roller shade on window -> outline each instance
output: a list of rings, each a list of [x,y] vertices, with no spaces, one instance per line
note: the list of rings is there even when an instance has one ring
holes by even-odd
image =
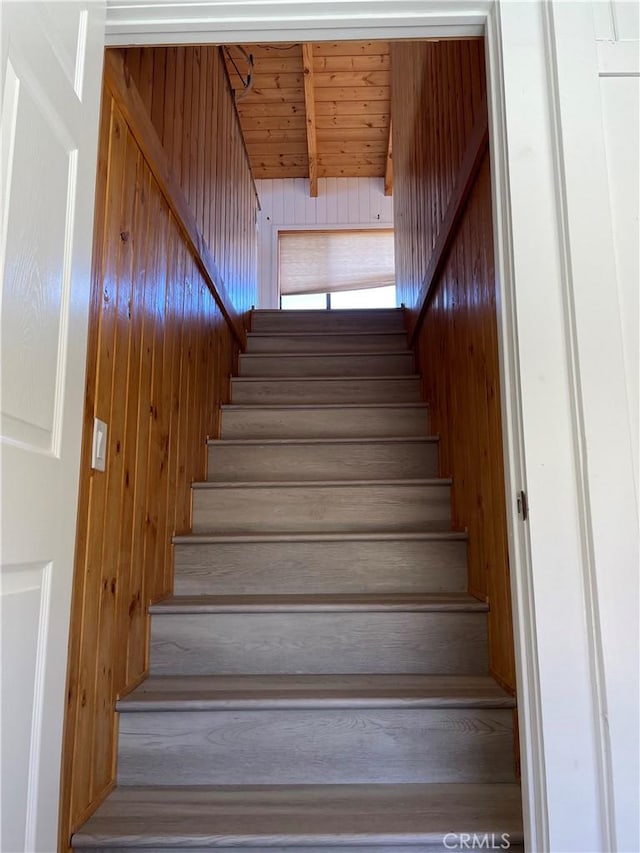
[[[278,241],[279,257],[279,279],[281,295],[325,293],[389,286],[395,284],[393,230],[311,231],[280,232]]]

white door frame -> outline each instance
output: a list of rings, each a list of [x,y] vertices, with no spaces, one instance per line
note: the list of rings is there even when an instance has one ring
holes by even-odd
[[[634,521],[634,494],[628,484],[633,461],[623,415],[627,406],[616,294],[604,292],[601,277],[615,271],[605,170],[594,97],[597,74],[592,4],[536,0],[328,0],[266,1],[108,0],[107,45],[414,38],[485,35],[487,60],[505,468],[520,728],[525,834],[529,851],[616,850],[615,791],[607,713],[606,680],[598,592],[609,559],[628,560],[634,543],[611,544],[613,518],[616,533]],[[593,158],[593,189],[584,194],[584,174],[572,166],[576,133],[587,132],[583,141]],[[621,487],[604,493],[610,507],[600,522],[605,459]],[[526,488],[532,511],[526,525],[516,515],[515,495]],[[599,238],[597,262],[592,271],[585,262],[593,238]],[[600,320],[597,370],[588,346]],[[602,415],[595,417],[596,396],[599,409],[611,413],[606,434]],[[583,209],[573,200],[581,197],[594,207]]]

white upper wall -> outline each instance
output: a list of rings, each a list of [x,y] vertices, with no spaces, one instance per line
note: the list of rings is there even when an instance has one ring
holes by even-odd
[[[389,227],[393,225],[393,198],[384,195],[383,178],[321,178],[318,182],[318,198],[309,197],[309,181],[305,178],[294,179],[258,180],[256,184],[261,207],[258,217],[258,250],[259,308],[279,308],[279,299],[277,269],[277,242],[279,230],[363,228]]]

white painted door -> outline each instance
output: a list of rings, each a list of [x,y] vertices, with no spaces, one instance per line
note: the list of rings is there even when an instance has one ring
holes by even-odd
[[[61,750],[83,403],[98,120],[104,36],[104,10],[102,2],[1,2],[1,88],[0,286],[1,290],[0,413],[2,509],[0,557],[1,773],[0,848],[7,853],[56,850]]]

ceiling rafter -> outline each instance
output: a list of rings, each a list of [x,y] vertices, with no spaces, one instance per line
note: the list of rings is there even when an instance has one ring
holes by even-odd
[[[314,84],[313,49],[313,45],[309,43],[303,43],[302,50],[306,122],[307,142],[309,169],[309,189],[311,197],[318,197],[318,163]]]
[[[259,44],[233,45],[225,53],[232,85],[239,95],[236,102],[254,178],[310,178],[310,192],[319,192],[319,178],[378,177],[384,180],[389,144],[390,99],[389,73],[390,68],[389,43],[373,42]],[[255,62],[251,77],[252,86],[249,91],[234,67],[231,56],[244,76],[244,59],[253,55]],[[307,122],[307,102],[312,122]],[[307,72],[303,66],[303,46]]]

